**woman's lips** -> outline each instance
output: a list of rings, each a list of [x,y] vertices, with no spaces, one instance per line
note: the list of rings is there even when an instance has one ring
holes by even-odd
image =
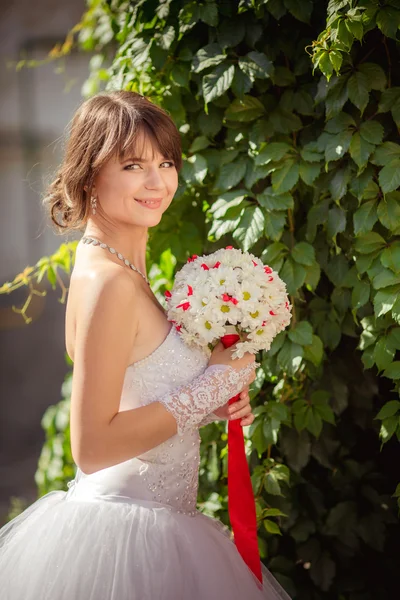
[[[146,208],[152,209],[156,209],[160,207],[162,200],[163,199],[146,199],[149,203],[144,202],[146,201],[140,200],[135,198],[135,201],[139,203],[142,206]]]

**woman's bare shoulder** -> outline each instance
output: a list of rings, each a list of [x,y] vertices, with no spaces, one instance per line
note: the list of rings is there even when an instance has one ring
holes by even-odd
[[[77,329],[86,329],[96,316],[109,315],[114,311],[129,312],[130,320],[136,330],[137,326],[134,307],[137,294],[137,285],[132,276],[117,265],[112,263],[108,265],[94,265],[79,267],[73,271],[71,277],[65,318],[66,340],[66,348],[70,357],[74,361],[76,336]]]

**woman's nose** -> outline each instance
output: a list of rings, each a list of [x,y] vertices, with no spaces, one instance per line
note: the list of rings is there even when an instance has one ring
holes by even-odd
[[[158,168],[154,168],[149,170],[148,175],[146,179],[145,186],[149,188],[155,189],[163,189],[165,186],[164,181],[160,172]]]

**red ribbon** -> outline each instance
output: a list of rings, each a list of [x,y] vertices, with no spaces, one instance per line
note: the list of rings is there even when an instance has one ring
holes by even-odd
[[[242,427],[239,419],[228,421],[228,512],[236,546],[243,559],[262,584],[261,563],[259,553],[257,535],[257,523],[255,503],[246,454]],[[226,334],[220,338],[225,348],[230,347],[241,338],[238,334]],[[228,400],[230,405],[239,399],[240,393]]]

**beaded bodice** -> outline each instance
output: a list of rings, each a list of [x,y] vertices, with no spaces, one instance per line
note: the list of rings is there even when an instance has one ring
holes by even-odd
[[[168,505],[173,509],[194,516],[197,497],[200,437],[198,429],[193,429],[182,435],[175,435],[146,453],[124,462],[90,474],[84,474],[78,467],[75,480],[69,483],[69,498],[83,499],[103,497],[113,499],[125,498],[140,499]],[[189,383],[205,371],[208,363],[208,356],[199,348],[190,348],[182,340],[173,324],[167,336],[157,349],[147,357],[128,366],[125,374],[119,410],[124,411],[148,404],[180,385]]]

